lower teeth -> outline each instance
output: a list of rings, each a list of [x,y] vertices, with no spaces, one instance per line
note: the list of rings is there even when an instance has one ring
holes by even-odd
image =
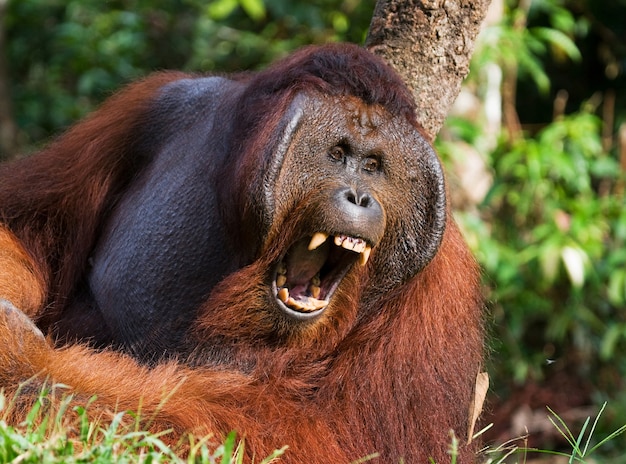
[[[328,301],[316,299],[317,298],[308,297],[306,301],[297,301],[290,296],[285,304],[289,307],[296,310],[304,312],[312,312],[323,308],[328,305]]]
[[[288,289],[286,288],[281,288],[277,293],[278,298],[285,303],[287,303],[289,299],[290,298]]]
[[[312,297],[316,299],[319,298],[321,292],[321,288],[320,287],[311,285],[309,288],[309,290],[311,294]]]
[[[284,303],[284,304],[292,309],[303,312],[312,312],[323,308],[327,306],[329,302],[326,300],[321,300],[317,298],[321,290],[319,287],[311,287],[310,290],[313,296],[308,297],[304,300],[297,300],[289,295],[289,290],[285,287],[278,289],[277,295],[278,299]]]
[[[290,308],[302,312],[312,312],[324,308],[329,304],[328,300],[320,300],[321,288],[320,289],[321,281],[318,273],[310,281],[308,289],[309,296],[304,296],[303,299],[295,300],[289,293],[289,289],[285,286],[287,282],[287,270],[284,263],[280,263],[277,270],[277,275],[275,284],[277,289],[277,298]]]

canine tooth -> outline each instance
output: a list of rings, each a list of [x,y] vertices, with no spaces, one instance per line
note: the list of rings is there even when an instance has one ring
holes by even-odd
[[[276,286],[280,288],[281,287],[283,287],[286,283],[287,279],[286,275],[282,274],[278,274],[276,280]]]
[[[289,296],[289,291],[288,289],[283,287],[283,288],[280,289],[277,294],[278,298],[284,303],[286,303],[290,300],[292,300],[294,299]]]
[[[327,239],[328,238],[328,234],[322,232],[318,232],[313,235],[313,236],[308,246],[308,250],[310,251],[314,250],[324,243]]]
[[[321,289],[320,287],[315,285],[311,285],[309,288],[311,295],[314,299],[318,299],[319,295],[320,295]]]
[[[345,237],[341,236],[335,236],[334,241],[335,245],[340,246],[342,246],[342,242],[344,241]]]
[[[277,270],[277,274],[280,275],[286,275],[287,270],[285,265],[284,262],[280,262],[278,265]]]
[[[369,259],[369,258],[371,251],[371,247],[367,244],[362,252],[361,251],[360,258],[360,263],[363,267],[366,264]]]

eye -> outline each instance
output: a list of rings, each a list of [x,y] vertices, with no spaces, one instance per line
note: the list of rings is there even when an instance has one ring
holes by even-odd
[[[335,161],[342,162],[346,159],[345,158],[346,153],[344,148],[338,145],[333,147],[329,150],[329,155],[331,159]]]
[[[380,167],[380,162],[378,158],[376,157],[370,156],[363,161],[363,168],[365,171],[373,173],[378,171]]]

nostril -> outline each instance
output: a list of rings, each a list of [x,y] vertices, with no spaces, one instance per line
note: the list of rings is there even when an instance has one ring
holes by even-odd
[[[334,191],[328,205],[330,229],[339,231],[343,233],[347,230],[352,236],[359,237],[366,237],[375,243],[381,237],[384,230],[385,222],[385,215],[383,207],[374,194],[370,193],[366,188],[359,189],[355,187],[344,186],[339,188]]]
[[[362,194],[358,199],[357,205],[365,208],[369,207],[371,201],[371,197],[367,194]]]
[[[351,188],[345,190],[345,196],[346,200],[355,205],[366,208],[372,204],[372,200],[371,196],[367,193],[362,193],[357,190]]]
[[[347,190],[346,193],[346,199],[351,203],[358,205],[356,194],[353,190]]]

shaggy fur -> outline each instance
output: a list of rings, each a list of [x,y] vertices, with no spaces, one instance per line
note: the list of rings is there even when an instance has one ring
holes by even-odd
[[[37,155],[0,167],[0,299],[0,385],[10,393],[28,378],[68,384],[79,402],[97,393],[91,413],[106,416],[110,411],[140,408],[154,430],[172,427],[176,436],[188,432],[221,436],[235,429],[245,438],[248,460],[288,444],[283,463],[345,463],[376,452],[381,463],[447,461],[451,430],[465,439],[475,379],[482,362],[483,332],[478,269],[445,205],[445,192],[436,157],[416,126],[411,95],[391,69],[364,50],[350,44],[306,48],[260,73],[211,80],[179,73],[161,73],[129,86]],[[367,266],[352,265],[320,316],[293,319],[272,296],[270,284],[276,264],[295,242],[320,230],[364,237],[373,247]],[[332,205],[333,193],[347,185],[366,193],[383,211],[364,226]],[[188,160],[202,167],[191,190],[186,180],[170,201],[152,186],[174,185],[167,175]],[[318,155],[314,148],[345,123],[347,161],[342,165]],[[152,241],[137,234],[152,234],[151,213],[162,221],[184,218],[181,227]],[[174,282],[152,300],[140,300],[142,288]],[[461,446],[459,463],[474,462],[477,443]],[[375,156],[380,165],[374,173],[353,168]],[[202,228],[208,217],[211,237],[182,240]],[[207,265],[188,269],[185,255]],[[117,276],[138,267],[136,279]],[[157,206],[138,214],[148,199]],[[135,252],[148,249],[146,264]],[[195,204],[198,189],[208,189]]]

